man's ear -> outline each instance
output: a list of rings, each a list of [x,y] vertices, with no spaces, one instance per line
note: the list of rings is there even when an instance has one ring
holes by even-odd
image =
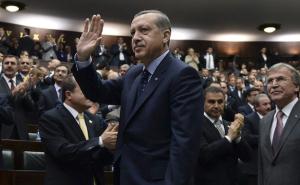
[[[171,30],[167,29],[166,28],[163,32],[163,42],[164,44],[168,44],[170,42]]]
[[[69,91],[65,91],[65,100],[66,100],[70,101],[71,99],[71,93],[73,92]]]

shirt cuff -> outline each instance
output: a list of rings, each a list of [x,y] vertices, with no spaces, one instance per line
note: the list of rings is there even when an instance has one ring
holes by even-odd
[[[235,138],[235,143],[240,143],[241,139],[241,136],[239,136],[236,140]]]
[[[228,143],[232,143],[232,141],[229,136],[226,135],[225,138],[230,142]]]
[[[103,141],[101,135],[99,138],[99,145],[102,147],[104,147]]]
[[[92,63],[92,59],[91,56],[88,60],[84,61],[78,61],[78,59],[77,52],[74,57],[74,59],[76,66],[77,70],[83,69],[84,68],[88,66]]]

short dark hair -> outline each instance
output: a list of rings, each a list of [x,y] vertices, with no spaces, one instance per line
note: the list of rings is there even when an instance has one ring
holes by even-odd
[[[257,91],[260,92],[260,90],[255,88],[251,88],[247,90],[246,90],[244,94],[245,99],[246,98],[250,96],[251,92]]]
[[[7,55],[4,55],[3,57],[3,61],[7,58],[15,58],[18,64],[18,57],[14,55],[9,55],[11,54]]]
[[[63,66],[67,68],[67,73],[70,74],[71,72],[71,71],[68,65],[62,63],[56,66],[54,71],[59,67]]]
[[[270,97],[266,94],[262,93],[257,95],[256,96],[254,100],[254,107],[258,107],[260,102],[261,98],[265,97],[269,98]]]
[[[66,98],[65,93],[66,91],[70,91],[73,92],[77,85],[77,83],[73,75],[71,74],[69,74],[63,81],[61,86],[62,92],[62,101],[64,102]]]
[[[224,98],[225,96],[225,95],[222,89],[217,87],[211,86],[209,87],[207,87],[204,91],[204,99],[206,99],[207,92],[208,93],[219,93],[223,94]]]
[[[24,32],[28,35],[30,35],[30,29],[28,28],[24,28]]]

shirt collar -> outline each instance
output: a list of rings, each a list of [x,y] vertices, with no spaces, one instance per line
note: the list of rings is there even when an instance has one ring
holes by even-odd
[[[77,112],[79,111],[77,111],[72,107],[69,105],[65,103],[63,103],[64,107],[69,111],[74,118],[75,119],[76,119],[79,113]]]
[[[58,92],[59,88],[60,89],[62,88],[57,84],[55,82],[54,86],[57,92]]]
[[[284,115],[288,117],[290,114],[295,104],[297,103],[298,99],[297,97],[288,104],[284,107],[283,108],[281,111],[285,114]],[[277,114],[279,110],[279,109],[276,105],[276,110],[275,115],[277,115]]]
[[[8,78],[4,73],[3,76],[7,83],[11,83],[9,82],[10,78]],[[11,78],[14,82],[16,85],[16,76],[12,77],[14,78]]]
[[[169,50],[168,50],[166,51],[161,55],[157,58],[152,61],[148,66],[147,68],[148,72],[150,72],[152,76],[159,65],[165,57],[169,52]]]
[[[218,120],[214,120],[216,119],[210,117],[206,112],[204,112],[204,116],[207,118],[213,123],[216,121],[221,121],[222,123],[222,117],[220,116]]]
[[[254,106],[252,104],[248,103],[248,104],[252,110],[254,110]]]
[[[262,115],[258,112],[256,112],[260,119],[264,118],[263,117],[263,115]]]

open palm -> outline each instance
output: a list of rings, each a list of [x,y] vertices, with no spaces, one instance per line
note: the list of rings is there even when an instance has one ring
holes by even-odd
[[[94,15],[91,21],[88,20],[90,19],[86,19],[84,25],[84,30],[80,38],[77,46],[77,50],[78,60],[80,61],[84,61],[88,60],[88,59],[99,43],[101,39],[104,22],[100,15]]]

